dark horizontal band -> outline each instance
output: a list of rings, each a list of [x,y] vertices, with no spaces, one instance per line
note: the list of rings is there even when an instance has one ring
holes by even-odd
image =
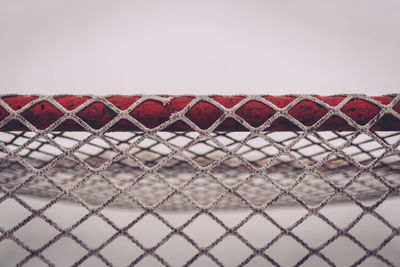
[[[105,127],[107,131],[142,131],[155,128],[165,131],[185,131],[210,129],[214,131],[246,131],[257,128],[267,131],[301,131],[311,128],[317,131],[353,131],[358,128],[364,127],[376,131],[400,131],[400,95],[369,97],[361,95],[339,96],[226,96],[123,96],[2,96],[0,102],[0,131],[26,131],[34,129],[42,130],[53,126],[52,131],[83,131],[89,128],[96,130]]]

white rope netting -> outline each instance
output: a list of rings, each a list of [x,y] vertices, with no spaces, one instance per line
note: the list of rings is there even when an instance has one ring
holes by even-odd
[[[128,107],[121,109],[103,96],[91,96],[74,109],[68,109],[53,96],[38,96],[16,110],[1,98],[0,108],[9,115],[0,118],[0,180],[0,210],[11,199],[30,214],[8,227],[0,223],[0,243],[9,240],[27,252],[16,264],[21,266],[36,258],[44,265],[57,266],[45,253],[62,238],[69,238],[86,251],[71,264],[76,267],[93,257],[108,267],[116,264],[103,254],[108,246],[123,235],[142,252],[127,265],[139,264],[149,256],[165,267],[172,264],[159,253],[177,235],[195,250],[195,254],[181,263],[185,266],[195,264],[198,259],[205,257],[218,267],[226,264],[213,251],[232,236],[251,252],[236,265],[243,266],[260,257],[267,263],[276,266],[283,265],[269,252],[282,239],[289,238],[304,249],[304,254],[294,265],[306,264],[310,258],[317,257],[324,264],[332,266],[339,265],[324,252],[342,238],[346,238],[363,252],[350,265],[361,265],[373,257],[382,265],[395,266],[398,259],[385,256],[380,252],[400,235],[399,226],[378,212],[380,205],[399,196],[400,178],[400,131],[396,129],[372,130],[386,115],[400,121],[400,115],[394,107],[399,103],[400,95],[391,95],[389,104],[364,95],[345,95],[338,105],[331,105],[314,96],[295,96],[291,102],[282,107],[276,106],[261,96],[246,96],[229,108],[211,97],[193,95],[187,105],[154,127],[150,127],[130,114],[148,100],[166,105],[171,98],[156,96],[142,96]],[[39,247],[33,248],[18,238],[18,231],[36,218],[45,221],[57,234]],[[373,216],[389,233],[374,247],[367,246],[350,231],[364,218]],[[86,243],[73,231],[92,218],[98,218],[115,231],[108,239],[95,246]],[[155,217],[169,232],[151,246],[144,245],[130,230],[148,216]],[[259,216],[277,229],[276,235],[260,247],[240,232],[252,219]],[[295,232],[309,218],[317,218],[334,231],[325,242],[311,245]],[[45,213],[59,202],[73,203],[84,208],[86,214],[67,227],[63,227]],[[207,244],[200,244],[185,230],[202,215],[224,230]],[[62,113],[43,129],[31,122],[26,112],[30,109],[45,102]],[[274,113],[256,126],[236,113],[240,108],[253,101],[266,105]],[[342,109],[354,99],[366,101],[378,109],[366,123],[360,124]],[[348,202],[359,208],[360,213],[348,215],[351,220],[345,225],[340,225],[322,212],[326,206]],[[220,115],[205,128],[186,115],[200,102],[210,104],[220,111]],[[99,127],[95,127],[78,114],[95,103],[100,103],[112,111],[113,117]],[[310,124],[304,124],[291,110],[304,101],[310,101],[327,111]],[[283,225],[269,214],[275,209],[295,206],[307,211],[290,225]],[[135,210],[139,215],[121,227],[103,212],[111,208]],[[333,116],[339,117],[354,130],[326,131],[317,130]],[[247,211],[246,216],[233,225],[228,225],[217,216],[219,211]],[[280,117],[289,120],[298,130],[292,131],[268,131]],[[238,131],[220,131],[218,127],[230,117],[247,129]],[[168,212],[190,212],[191,216],[177,225],[169,222]],[[82,127],[82,131],[61,131],[56,128],[71,119]],[[113,131],[112,127],[121,120],[129,121],[137,130]],[[184,122],[191,130],[171,131],[168,127],[179,121]],[[46,204],[37,209],[29,202],[32,197],[46,200]],[[28,130],[7,130],[7,125],[17,121]]]

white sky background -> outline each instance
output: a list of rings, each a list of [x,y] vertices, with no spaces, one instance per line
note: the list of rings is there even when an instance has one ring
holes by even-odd
[[[30,1],[0,0],[0,93],[11,93],[136,94],[276,94],[299,93],[327,94],[338,93],[364,93],[372,95],[400,92],[400,1],[337,0],[333,1],[307,0],[303,1],[229,0],[152,0],[118,1],[80,0],[67,1],[49,0]]]

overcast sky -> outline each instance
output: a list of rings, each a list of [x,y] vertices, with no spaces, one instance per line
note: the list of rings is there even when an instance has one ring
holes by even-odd
[[[186,94],[271,94],[304,93],[330,94],[335,93],[365,93],[373,95],[400,92],[400,1],[337,0],[333,1],[309,0],[302,1],[230,0],[156,0],[118,1],[76,0],[70,1],[48,0],[30,1],[0,0],[0,93],[145,94],[153,93]]]

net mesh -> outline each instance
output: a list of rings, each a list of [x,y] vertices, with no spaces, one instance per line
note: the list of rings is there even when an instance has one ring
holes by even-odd
[[[43,264],[53,266],[58,265],[45,253],[61,239],[67,237],[85,251],[71,264],[76,267],[94,257],[102,264],[112,267],[115,263],[103,252],[118,238],[125,237],[141,251],[128,265],[140,264],[150,257],[161,265],[170,266],[171,262],[160,254],[163,248],[177,235],[194,249],[194,254],[180,264],[187,266],[196,263],[198,259],[206,257],[212,263],[220,266],[227,265],[214,251],[233,236],[250,253],[236,264],[240,266],[252,263],[255,258],[263,258],[269,265],[281,266],[281,262],[274,257],[271,249],[287,237],[305,250],[303,255],[292,264],[301,265],[316,257],[325,264],[335,267],[338,263],[325,252],[344,237],[363,252],[348,265],[360,265],[373,258],[386,265],[395,266],[399,259],[382,254],[384,248],[399,238],[400,226],[377,211],[380,206],[399,195],[400,177],[400,95],[373,97],[361,95],[347,95],[323,98],[315,96],[287,96],[275,99],[263,96],[217,97],[198,96],[178,97],[154,96],[121,97],[91,96],[3,96],[0,101],[0,208],[11,199],[30,214],[10,226],[0,225],[0,243],[9,240],[27,252],[15,265],[21,266],[36,258]],[[57,234],[39,247],[33,248],[17,236],[21,228],[38,218],[46,222]],[[94,246],[81,239],[74,231],[93,218],[99,219],[116,231],[109,238]],[[85,209],[85,215],[66,228],[45,213],[60,201],[74,203]],[[149,216],[156,218],[167,230],[167,234],[151,245],[144,244],[131,230]],[[318,244],[311,244],[295,231],[310,218],[317,218],[334,231],[327,240]],[[389,231],[372,248],[351,232],[367,217],[371,217]],[[261,245],[255,244],[241,231],[257,217],[261,217],[277,229],[276,236]],[[199,244],[187,230],[202,215],[222,229],[207,245]],[[326,207],[336,203],[351,203],[361,211],[355,215],[347,215],[351,219],[344,225],[340,225],[321,211]],[[307,212],[287,226],[270,215],[276,207],[298,206]],[[122,208],[138,211],[138,216],[122,226],[116,224],[105,212],[108,208]],[[243,211],[247,214],[233,225],[227,225],[216,213],[229,210]],[[188,212],[192,215],[177,225],[170,222],[168,212]],[[38,208],[32,205],[30,197],[46,199],[46,204]],[[169,109],[171,102],[179,108]]]

